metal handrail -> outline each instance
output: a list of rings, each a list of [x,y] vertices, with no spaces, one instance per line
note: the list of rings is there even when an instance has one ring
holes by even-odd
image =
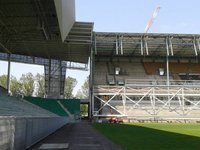
[[[168,84],[167,80],[160,80],[144,79],[126,79],[125,81],[125,85],[128,86],[167,86]],[[200,86],[200,80],[169,80],[169,86]]]

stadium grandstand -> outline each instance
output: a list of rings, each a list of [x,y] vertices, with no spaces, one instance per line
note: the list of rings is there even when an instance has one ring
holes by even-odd
[[[91,74],[93,87],[92,90],[92,111],[93,117],[122,117],[131,120],[149,120],[153,121],[166,120],[199,120],[200,106],[200,75],[199,52],[200,52],[199,35],[169,34],[156,34],[123,33],[101,33],[95,32],[93,38],[93,53]]]
[[[63,100],[64,84],[66,76],[66,69],[88,70],[88,60],[90,55],[91,45],[91,40],[93,28],[93,23],[85,22],[75,22],[75,0],[21,0],[17,1],[13,0],[0,0],[0,60],[7,61],[8,63],[7,85],[6,89],[0,86],[0,150],[19,150],[26,149],[57,130],[69,122],[74,122],[79,119],[80,111],[80,100]],[[10,86],[10,66],[11,62],[18,62],[30,64],[35,64],[44,66],[45,80],[45,92],[46,98],[39,98],[25,97],[21,96],[15,97],[10,96],[9,90]]]
[[[200,120],[200,35],[190,34],[164,34],[142,33],[120,33],[98,32],[93,32],[93,23],[87,22],[76,22],[75,17],[75,0],[0,0],[0,60],[8,61],[7,88],[0,87],[0,140],[0,149],[22,150],[30,147],[66,124],[79,118],[81,100],[63,100],[64,84],[67,69],[87,70],[90,66],[90,99],[83,102],[89,105],[89,113],[90,117],[99,119],[113,117],[119,117],[129,120],[148,120],[152,121],[173,120]],[[10,62],[17,62],[40,65],[44,66],[45,78],[45,98],[31,97],[13,97],[9,95],[10,81]]]

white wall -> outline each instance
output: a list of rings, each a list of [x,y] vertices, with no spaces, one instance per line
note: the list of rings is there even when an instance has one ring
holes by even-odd
[[[64,41],[69,32],[75,21],[75,0],[54,0],[55,5],[58,19],[60,29],[62,40],[63,41]]]

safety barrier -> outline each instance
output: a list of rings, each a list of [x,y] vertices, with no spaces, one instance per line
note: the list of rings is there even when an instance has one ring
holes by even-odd
[[[80,114],[80,99],[52,99],[46,98],[34,97],[30,97],[26,96],[25,98],[24,96],[24,99],[40,107],[60,116],[68,116],[68,112],[67,114],[66,111],[62,108],[58,102],[60,101],[61,103],[65,108],[66,109],[72,114]]]
[[[3,150],[23,150],[28,148],[34,144],[47,136],[63,126],[64,125],[68,123],[68,118],[66,117],[45,117],[47,118],[41,117],[31,117],[27,118],[19,117],[0,117],[0,149]]]

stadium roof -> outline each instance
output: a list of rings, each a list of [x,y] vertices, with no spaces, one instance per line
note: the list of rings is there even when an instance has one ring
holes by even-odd
[[[0,0],[0,52],[14,54],[47,58],[63,60],[84,63],[88,63],[88,59],[90,55],[91,44],[93,27],[93,23],[75,22],[75,4],[74,0],[64,1],[66,0],[4,0]],[[65,10],[65,7],[70,8]]]
[[[133,57],[131,56],[137,56],[164,57],[168,56],[173,57],[199,57],[200,55],[200,35],[190,34],[162,34],[142,33],[116,33],[96,32],[94,35],[94,44],[95,54],[105,56],[120,55]]]
[[[200,53],[200,35],[190,34],[158,34],[146,33],[148,34],[140,33],[113,33],[93,32],[93,23],[83,22],[75,22],[75,4],[74,0],[0,0],[0,53],[6,53],[45,58],[47,58],[69,61],[87,64],[90,54],[91,46],[93,46],[96,54],[106,56],[112,55],[135,56],[145,56],[156,57],[158,56],[163,57],[169,56],[176,57],[199,57]]]

